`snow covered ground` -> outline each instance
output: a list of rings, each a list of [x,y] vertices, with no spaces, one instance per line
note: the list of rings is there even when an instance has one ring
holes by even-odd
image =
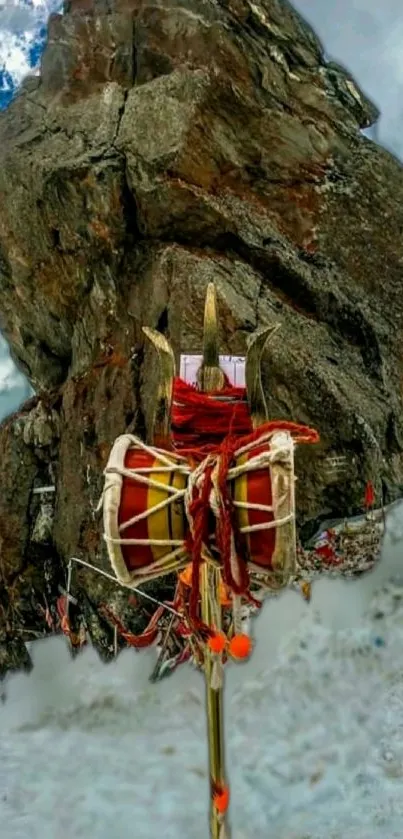
[[[226,723],[227,757],[232,795],[231,820],[233,839],[402,839],[403,829],[403,688],[402,665],[403,633],[403,584],[384,584],[403,564],[403,506],[392,515],[383,559],[377,570],[358,581],[322,580],[315,584],[310,607],[292,591],[267,604],[254,625],[256,649],[248,665],[230,665],[226,678]],[[203,681],[188,665],[163,682],[152,686],[147,681],[153,662],[153,653],[125,653],[112,665],[102,666],[91,649],[73,663],[62,640],[53,639],[35,644],[35,667],[31,676],[17,675],[5,683],[6,701],[0,705],[0,839],[189,839],[208,839],[208,802]],[[390,540],[398,525],[402,532]]]

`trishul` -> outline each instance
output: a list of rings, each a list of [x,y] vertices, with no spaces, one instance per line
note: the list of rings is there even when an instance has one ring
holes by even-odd
[[[210,825],[211,839],[221,839],[228,834],[228,826],[213,804],[214,790],[226,788],[223,723],[223,686],[212,688],[212,674],[213,660],[212,653],[207,651],[205,661],[206,692],[211,793],[211,804]],[[152,443],[168,450],[172,447],[171,430],[171,414],[175,365],[174,353],[167,339],[160,333],[144,326],[143,331],[153,344],[158,354],[160,373],[156,407],[152,432]],[[218,390],[224,386],[225,378],[219,362],[219,344],[216,293],[215,287],[212,283],[207,286],[204,319],[203,361],[198,372],[198,385],[200,390],[206,393]],[[278,325],[268,327],[253,334],[248,341],[245,369],[246,388],[252,424],[255,429],[268,420],[267,409],[261,379],[261,357],[267,342],[278,329]],[[221,569],[215,565],[204,562],[201,573],[201,618],[206,623],[220,629],[222,608],[220,604],[219,589],[221,582]]]

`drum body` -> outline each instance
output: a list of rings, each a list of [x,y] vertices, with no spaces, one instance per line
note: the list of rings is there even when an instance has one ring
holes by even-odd
[[[183,499],[171,502],[171,495],[164,487],[172,487],[178,490],[185,489],[187,478],[179,469],[175,471],[162,471],[160,459],[143,450],[129,449],[126,454],[124,466],[128,469],[147,477],[160,486],[148,485],[135,479],[124,476],[121,492],[118,521],[120,533],[123,539],[138,540],[149,540],[150,544],[122,544],[122,553],[128,572],[149,566],[161,560],[173,550],[169,545],[152,544],[160,541],[183,542],[185,537],[185,519]],[[126,528],[125,523],[146,512],[148,514]]]
[[[103,508],[104,534],[110,562],[119,582],[129,587],[184,568],[188,560],[184,544],[185,534],[185,511],[183,497],[190,470],[186,460],[172,452],[150,450],[131,435],[123,435],[115,440],[105,471],[105,481],[102,504]]]
[[[239,530],[243,533],[247,547],[248,559],[264,569],[271,570],[276,540],[276,533],[274,512],[247,506],[246,505],[254,505],[265,506],[273,508],[272,481],[271,471],[267,468],[245,472],[233,481],[233,500],[245,505],[237,509],[237,522]],[[237,466],[242,466],[246,464],[254,457],[262,452],[263,446],[251,453],[242,455],[237,460]],[[259,530],[248,532],[247,528],[257,526],[262,526]]]
[[[295,517],[293,443],[289,435],[280,432],[272,437],[271,442],[259,445],[237,458],[237,466],[252,466],[254,460],[271,452],[271,463],[263,468],[252,468],[234,479],[232,493],[235,504],[240,504],[237,508],[237,522],[239,530],[243,536],[248,561],[253,570],[262,574],[273,571],[279,574],[278,581],[279,585],[286,582],[295,569],[296,554],[295,535]]]

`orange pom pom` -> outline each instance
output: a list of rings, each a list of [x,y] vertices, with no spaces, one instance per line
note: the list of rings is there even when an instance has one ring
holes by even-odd
[[[252,649],[252,642],[249,636],[245,634],[236,634],[231,640],[229,646],[229,653],[232,658],[239,659],[243,659],[247,658],[250,654]]]
[[[210,650],[214,653],[218,654],[223,652],[226,646],[227,640],[225,635],[221,632],[216,632],[211,636],[209,637],[207,643]]]
[[[220,813],[223,814],[228,810],[229,805],[229,801],[230,795],[228,787],[224,787],[221,791],[215,793],[213,797],[213,801],[215,809]]]

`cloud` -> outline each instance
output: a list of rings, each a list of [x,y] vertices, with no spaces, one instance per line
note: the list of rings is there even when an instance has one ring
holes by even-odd
[[[23,388],[24,392],[27,390],[27,384],[25,376],[20,372],[9,355],[7,351],[1,359],[0,357],[0,393],[6,392],[10,394],[13,392],[17,392]]]
[[[4,361],[0,362],[0,389],[8,391],[14,388],[19,384],[19,380],[21,376],[13,363],[10,358],[9,358]]]
[[[3,0],[0,4],[0,28],[11,32],[20,31],[24,29],[28,29],[35,25],[35,19],[37,12],[33,7],[24,2],[20,3],[12,2],[12,0]]]
[[[32,29],[37,24],[38,20],[48,16],[52,10],[56,5],[60,6],[63,4],[58,0],[56,4],[54,0],[0,0],[0,28],[15,32]]]
[[[0,0],[0,93],[12,91],[19,86],[23,78],[29,74],[37,74],[39,70],[39,62],[41,50],[38,45],[45,45],[46,26],[49,16],[53,12],[62,12],[62,0],[23,0],[19,2],[12,0]],[[6,105],[10,97],[3,97]]]
[[[347,68],[369,97],[380,108],[381,116],[376,137],[378,142],[394,152],[398,156],[403,157],[403,48],[403,7],[400,0],[383,0],[382,4],[370,0],[340,0],[336,3],[325,3],[321,0],[294,0],[293,5],[312,26],[323,42],[327,55]]]
[[[16,367],[10,356],[7,344],[0,334],[0,422],[9,414],[16,410],[21,403],[30,396],[32,391],[25,377]]]
[[[25,76],[29,74],[30,68],[28,57],[29,50],[26,35],[16,36],[8,30],[0,31],[0,68],[2,64],[6,69],[2,76],[2,86],[6,90],[10,90],[20,83]]]

